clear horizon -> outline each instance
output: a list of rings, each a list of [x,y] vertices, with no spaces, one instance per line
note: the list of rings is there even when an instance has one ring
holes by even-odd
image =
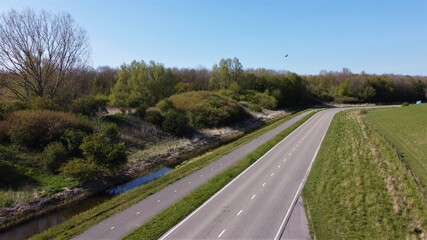
[[[205,67],[209,69],[223,58],[238,58],[245,69],[254,68],[264,68],[279,71],[285,70],[304,75],[318,74],[321,70],[338,71],[345,67],[356,73],[364,71],[371,74],[394,74],[427,76],[427,1],[366,1],[313,0],[309,1],[193,1],[99,1],[65,0],[61,1],[43,0],[38,1],[20,0],[4,0],[0,7],[0,12],[4,13],[12,9],[21,10],[28,7],[38,11],[42,9],[55,13],[64,11],[70,13],[78,25],[87,31],[92,52],[92,67],[104,66],[119,67],[124,63],[128,64],[134,60],[155,61],[163,64],[167,67],[190,68]]]

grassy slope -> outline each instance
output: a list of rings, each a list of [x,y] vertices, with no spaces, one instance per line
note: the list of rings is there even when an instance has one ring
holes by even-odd
[[[422,184],[424,191],[427,192],[427,104],[422,104],[420,105],[411,105],[407,107],[388,109],[382,109],[368,112],[368,117],[374,126],[389,138],[397,147],[401,151],[404,158],[408,163]]]
[[[49,229],[42,233],[33,237],[33,239],[60,239],[69,238],[83,231],[93,225],[105,219],[113,214],[129,207],[152,194],[157,192],[168,185],[197,170],[216,160],[240,146],[247,143],[266,132],[274,128],[295,116],[296,115],[290,115],[251,133],[228,144],[220,147],[201,156],[193,159],[165,176],[136,189],[130,191],[116,197],[94,208],[76,216],[64,223]]]
[[[342,112],[336,115],[326,136],[312,170],[303,191],[303,197],[309,217],[310,232],[318,239],[386,239],[425,238],[427,227],[427,208],[422,201],[422,197],[410,175],[406,169],[401,163],[388,143],[376,133],[366,127],[365,116],[356,111]]]
[[[0,160],[8,162],[12,165],[13,170],[17,172],[13,179],[8,180],[16,186],[8,186],[0,187],[0,208],[7,207],[11,205],[31,200],[38,196],[45,196],[60,191],[65,187],[71,188],[76,186],[77,183],[60,175],[55,175],[38,169],[33,165],[37,165],[40,157],[40,153],[28,153],[19,150],[15,147],[9,144],[10,145],[0,145]]]
[[[268,151],[282,140],[313,115],[315,113],[311,113],[288,128],[280,133],[272,139],[259,147],[235,164],[223,172],[215,176],[203,185],[199,187],[189,194],[155,216],[124,239],[157,239],[160,237],[206,201],[219,190],[223,187],[257,160]]]

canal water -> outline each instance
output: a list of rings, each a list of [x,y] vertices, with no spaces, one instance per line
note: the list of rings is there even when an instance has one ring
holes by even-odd
[[[165,167],[158,170],[125,183],[106,190],[105,192],[90,197],[78,203],[51,213],[47,215],[32,219],[0,233],[0,240],[27,239],[52,227],[64,222],[74,216],[89,209],[94,207],[99,204],[116,196],[130,190],[143,185],[161,177],[172,170],[172,168]]]

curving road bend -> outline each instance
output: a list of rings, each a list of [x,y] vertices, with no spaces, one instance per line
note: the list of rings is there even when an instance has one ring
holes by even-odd
[[[237,177],[186,218],[164,235],[161,239],[281,239],[282,235],[293,208],[298,198],[325,135],[334,115],[343,109],[329,109],[316,114]]]
[[[207,182],[212,177],[220,173],[254,150],[255,149],[275,136],[311,112],[305,112],[293,118],[246,144],[238,148],[227,154],[218,160],[195,172],[179,180],[132,206],[104,220],[88,229],[79,235],[76,236],[72,239],[121,239],[147,221],[155,215],[186,195],[199,186]],[[192,236],[183,234],[183,238],[188,238]]]

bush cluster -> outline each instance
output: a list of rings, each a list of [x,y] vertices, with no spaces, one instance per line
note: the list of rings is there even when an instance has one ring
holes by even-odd
[[[48,97],[38,97],[31,98],[30,107],[33,110],[47,110],[56,111],[60,110],[60,108],[58,104],[52,98]]]
[[[62,164],[66,161],[68,153],[67,149],[64,147],[62,143],[58,142],[51,142],[50,144],[45,147],[42,157],[43,157],[44,168],[48,171],[52,173],[56,173],[59,169]]]
[[[161,113],[157,110],[151,109],[149,111],[148,109],[144,118],[144,120],[155,125],[157,125],[161,126],[161,125],[163,121],[163,117]]]
[[[229,98],[212,92],[202,91],[194,91],[192,92],[188,92],[171,96],[169,99],[177,109],[185,113],[189,120],[190,126],[195,128],[212,127],[216,127],[227,124],[239,119],[245,115],[244,109],[235,101]]]
[[[276,109],[277,105],[277,100],[274,96],[270,95],[270,92],[268,91],[261,93],[256,91],[250,90],[241,91],[237,93],[230,90],[219,90],[218,93],[225,96],[229,97],[237,101],[238,101],[242,102],[244,106],[248,108],[252,111],[260,112],[263,109],[269,109],[271,110]]]
[[[86,116],[93,117],[101,115],[107,112],[106,107],[108,101],[108,97],[98,96],[85,96],[74,100],[72,104],[72,111],[77,114],[81,114]]]
[[[162,129],[172,134],[177,136],[181,136],[185,134],[188,130],[187,123],[188,125],[188,120],[185,114],[182,112],[176,109],[169,109],[164,115],[164,119],[162,125]]]
[[[68,177],[75,179],[81,183],[84,183],[95,179],[99,177],[100,175],[99,167],[92,161],[86,159],[78,158],[74,158],[64,165],[61,169],[62,174]]]
[[[109,170],[113,170],[118,169],[123,166],[126,162],[126,158],[125,145],[122,143],[114,143],[114,141],[104,133],[97,133],[91,135],[84,138],[83,142],[80,147],[84,156],[85,156],[87,160],[92,161],[97,165],[105,168]]]
[[[87,120],[78,117],[71,113],[59,112],[55,112],[46,110],[36,111],[25,110],[9,113],[4,120],[0,122],[0,132],[2,132],[8,140],[20,146],[37,149],[43,148],[53,141],[59,141],[61,137],[67,129],[74,129],[83,131],[89,134],[93,129],[92,124]]]

